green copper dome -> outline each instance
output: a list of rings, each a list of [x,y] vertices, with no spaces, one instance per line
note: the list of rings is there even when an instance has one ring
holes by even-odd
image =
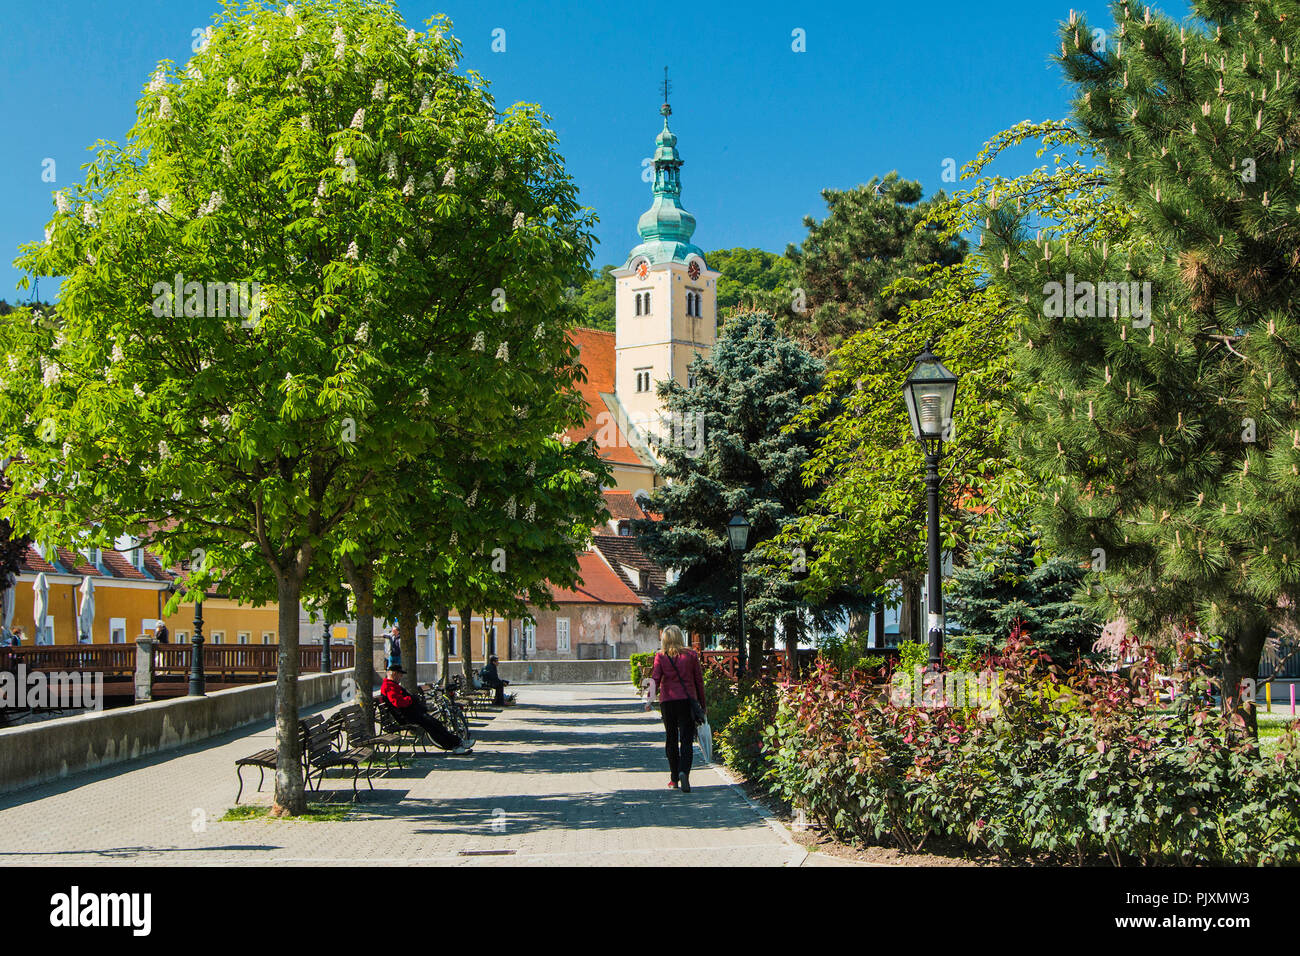
[[[656,148],[653,160],[655,174],[652,205],[639,219],[637,228],[642,240],[629,254],[628,264],[644,255],[652,264],[673,261],[684,262],[693,255],[703,257],[703,251],[690,241],[696,226],[696,218],[681,206],[680,168],[683,162],[676,148],[677,138],[668,127],[669,106],[665,104],[661,109],[665,124],[656,139]]]

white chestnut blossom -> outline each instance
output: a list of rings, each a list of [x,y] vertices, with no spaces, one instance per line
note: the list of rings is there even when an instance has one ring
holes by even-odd
[[[300,119],[300,128],[304,131],[310,132],[312,128],[312,123],[310,115],[303,113]]]
[[[515,215],[512,227],[514,230],[518,230],[522,228],[524,224],[524,214],[520,212]]]
[[[507,342],[503,341],[500,345],[496,353],[496,359],[505,362],[509,362],[509,348]]]
[[[207,201],[198,211],[198,216],[206,216],[211,214],[221,207],[224,202],[224,195],[221,189],[217,189],[212,191]]]
[[[186,69],[186,76],[192,80],[197,81],[201,81],[204,79],[202,72],[197,65],[192,65]]]
[[[428,95],[426,94],[422,96],[419,108],[420,113],[427,112],[431,106],[431,101]]]
[[[408,29],[406,33],[406,43],[408,46],[414,44],[417,34],[413,29]]]
[[[377,79],[372,90],[372,99],[378,101],[382,101],[386,94],[386,82],[382,79]]]
[[[394,180],[397,179],[397,158],[395,152],[389,152],[385,155],[386,173],[387,177]]]
[[[303,53],[303,55],[300,67],[300,72],[307,72],[313,67],[313,55],[309,52]]]
[[[475,334],[472,347],[476,351],[485,351],[485,333],[480,331]]]
[[[158,458],[165,460],[170,457],[170,452],[168,444],[165,440],[160,440],[157,447]]]
[[[402,192],[405,197],[413,197],[415,192],[415,180],[413,175],[409,175],[402,189]]]
[[[148,88],[149,92],[157,92],[163,89],[166,85],[166,80],[165,71],[160,68],[152,75]]]
[[[346,166],[346,158],[344,152],[343,147],[339,146],[336,151],[334,158],[335,164],[341,167]]]
[[[368,324],[364,322],[359,325],[356,334],[356,339],[357,343],[364,346],[369,344],[370,340],[370,330]]]
[[[485,126],[485,133],[490,134],[494,133],[495,125],[495,119],[490,117]]]
[[[170,198],[166,196],[163,196],[157,202],[158,208],[165,213],[171,214],[172,209],[172,204]]]
[[[350,243],[345,255],[346,258],[353,260],[357,260],[359,256],[359,249],[355,240],[350,242]]]
[[[61,367],[56,363],[51,362],[47,363],[43,358],[42,361],[43,383],[47,388],[57,383],[61,375]]]
[[[172,118],[172,110],[169,98],[165,96],[160,98],[158,115],[161,120],[168,120]]]
[[[70,209],[70,205],[65,193],[61,191],[55,193],[56,210],[61,213],[67,213]]]
[[[98,215],[93,203],[87,202],[81,207],[82,219],[85,224],[93,226],[98,223]]]
[[[124,358],[124,354],[119,343],[114,343],[110,357],[112,362],[115,363],[121,362]]]
[[[226,86],[226,93],[228,97],[233,97],[238,92],[239,86],[236,78],[232,76],[227,79]]]
[[[365,107],[360,107],[355,113],[350,124],[350,128],[358,130],[363,129],[365,117]]]
[[[139,383],[134,383],[132,387],[133,392],[137,398],[144,398],[145,394],[142,388]]]
[[[445,175],[442,183],[443,187],[453,187],[455,184],[455,178],[456,176],[454,167],[449,167]]]
[[[293,4],[289,2],[284,9],[284,16],[289,19],[293,19],[295,15],[295,8]]]

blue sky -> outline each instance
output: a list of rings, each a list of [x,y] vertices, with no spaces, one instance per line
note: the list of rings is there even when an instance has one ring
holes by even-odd
[[[673,125],[683,157],[683,204],[698,217],[695,241],[705,249],[750,245],[780,252],[804,235],[803,216],[825,214],[820,189],[851,187],[894,169],[937,191],[947,157],[961,164],[972,158],[990,135],[1021,120],[1064,116],[1070,93],[1050,61],[1057,24],[1068,16],[1071,0],[917,0],[913,2],[767,2],[660,5],[462,0],[434,3],[401,0],[398,8],[414,27],[436,12],[448,13],[465,48],[464,66],[484,74],[500,107],[521,101],[538,103],[549,113],[584,202],[600,216],[595,265],[623,261],[636,238],[635,221],[649,203],[649,185],[641,180],[642,159],[649,156],[660,124],[658,87],[665,64],[671,69]],[[49,0],[41,5],[5,0],[0,28],[0,111],[10,132],[0,162],[0,297],[14,302],[19,274],[10,264],[20,243],[40,237],[52,210],[51,191],[79,180],[95,140],[120,140],[132,123],[135,100],[159,59],[187,60],[193,34],[220,9],[213,0]],[[1106,3],[1072,1],[1092,19],[1109,24]],[[43,161],[55,159],[57,182],[42,182]],[[1182,0],[1157,5],[1176,17],[1187,14]],[[1028,153],[1002,169],[1013,173],[1035,162]],[[492,52],[493,30],[505,30],[505,52]],[[804,31],[806,52],[792,51],[795,29]],[[46,279],[40,295],[50,299],[55,285]]]

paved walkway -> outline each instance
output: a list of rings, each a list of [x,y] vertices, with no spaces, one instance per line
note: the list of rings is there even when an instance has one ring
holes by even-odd
[[[518,687],[520,703],[474,725],[478,744],[473,756],[430,755],[376,780],[343,822],[216,822],[235,801],[234,759],[275,743],[269,723],[190,747],[0,797],[0,864],[254,864],[653,865],[797,865],[836,862],[798,847],[782,824],[768,819],[716,770],[697,761],[691,795],[669,790],[658,714],[644,712],[628,685],[535,685]],[[268,804],[270,787],[258,794],[255,769],[243,800]],[[349,787],[348,781],[330,779],[326,787]]]

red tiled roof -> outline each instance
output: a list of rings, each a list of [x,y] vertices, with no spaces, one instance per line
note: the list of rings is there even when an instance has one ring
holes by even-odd
[[[140,580],[147,580],[146,576],[132,565],[122,554],[114,550],[105,549],[101,553],[101,560],[105,569],[113,577]]]
[[[583,583],[571,590],[552,585],[552,598],[557,603],[573,603],[639,605],[642,601],[605,562],[594,550],[588,550],[579,555],[579,574]]]
[[[80,552],[74,552],[69,549],[60,547],[56,549],[59,562],[64,568],[76,574],[96,576],[100,573]]]
[[[605,503],[612,519],[645,519],[647,516],[631,492],[620,490],[609,489],[604,492]]]
[[[21,571],[27,573],[57,573],[57,569],[47,561],[43,559],[35,549],[29,546],[25,549],[22,560]]]
[[[635,538],[630,536],[597,534],[593,536],[593,544],[625,585],[639,594],[642,603],[649,604],[664,591],[667,585],[665,571],[648,558],[638,545]],[[623,567],[631,567],[639,573],[639,587],[635,586]]]
[[[586,328],[577,328],[570,331],[570,339],[579,349],[581,363],[586,370],[587,381],[577,384],[587,406],[587,419],[583,426],[567,430],[565,435],[575,442],[594,436],[602,458],[616,464],[645,464],[630,445],[623,431],[618,427],[617,418],[601,397],[601,393],[615,393],[615,333]]]

